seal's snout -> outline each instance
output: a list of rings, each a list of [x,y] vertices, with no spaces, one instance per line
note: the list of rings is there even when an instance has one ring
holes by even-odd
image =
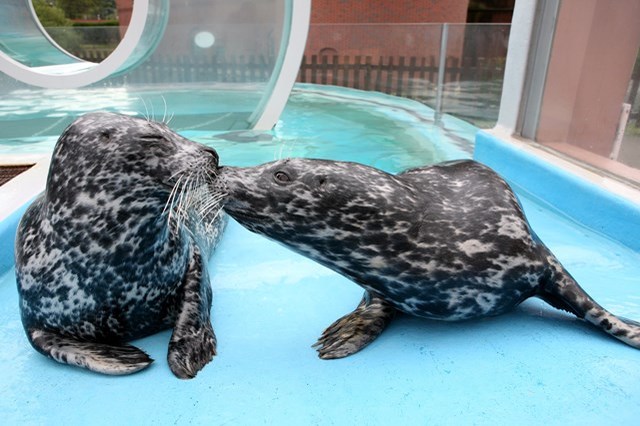
[[[242,172],[246,169],[232,166],[221,166],[217,168],[218,173],[218,177],[217,181],[224,187],[225,196],[223,203],[225,211],[235,218],[235,213],[241,214],[245,210],[252,210],[252,205],[251,200],[257,196],[256,192],[249,189],[249,182],[246,175]]]
[[[219,166],[217,169],[218,180],[224,187],[228,200],[237,197],[237,189],[239,182],[238,178],[237,173],[238,168],[230,166]]]

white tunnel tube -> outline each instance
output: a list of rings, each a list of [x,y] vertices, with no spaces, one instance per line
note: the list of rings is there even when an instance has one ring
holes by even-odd
[[[150,6],[150,0],[135,0],[133,7],[130,25],[119,45],[107,58],[98,64],[76,59],[67,64],[45,66],[39,67],[31,67],[16,60],[4,52],[0,50],[0,71],[15,79],[34,86],[47,88],[66,89],[82,87],[96,82],[114,74],[125,65],[130,65],[134,52],[142,39],[149,18]],[[168,0],[154,1],[164,6],[164,12],[168,14]],[[156,19],[156,23],[160,24],[166,21]],[[137,51],[140,56],[144,56],[144,52]],[[42,34],[43,41],[49,38]],[[25,0],[24,8],[29,7]]]
[[[291,8],[285,19],[289,17],[289,22],[285,22],[280,52],[281,58],[273,71],[271,81],[263,99],[254,114],[250,117],[251,127],[257,130],[268,130],[274,127],[285,106],[297,77],[305,47],[309,28],[311,9],[311,0],[291,0],[287,7]],[[258,113],[259,117],[255,118]]]

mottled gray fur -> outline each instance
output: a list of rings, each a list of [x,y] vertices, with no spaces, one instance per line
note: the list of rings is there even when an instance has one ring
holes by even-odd
[[[610,314],[589,297],[532,231],[512,190],[494,171],[474,161],[451,162],[409,170],[395,176],[357,163],[304,159],[288,159],[248,168],[223,167],[218,180],[228,193],[224,209],[249,230],[266,236],[346,276],[366,290],[365,297],[355,311],[337,321],[326,330],[316,345],[322,358],[339,358],[358,351],[381,333],[397,311],[433,319],[451,321],[466,320],[501,314],[511,310],[525,299],[536,296],[556,307],[571,312],[631,346],[640,347],[640,324]]]
[[[21,220],[16,237],[16,272],[22,321],[29,340],[36,350],[60,362],[83,367],[106,374],[127,374],[141,370],[153,362],[144,352],[124,342],[173,327],[168,354],[169,366],[177,377],[192,378],[215,355],[216,339],[210,322],[211,292],[206,263],[224,228],[225,220],[221,214],[214,182],[219,158],[214,150],[181,137],[163,124],[111,113],[92,113],[77,119],[61,135],[54,150],[45,192],[34,201]]]

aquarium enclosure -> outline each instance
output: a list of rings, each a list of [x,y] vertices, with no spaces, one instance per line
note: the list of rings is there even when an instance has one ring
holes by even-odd
[[[212,320],[218,339],[218,355],[192,382],[175,380],[166,363],[169,330],[133,342],[157,361],[141,373],[125,377],[105,377],[53,362],[32,350],[23,330],[14,264],[15,234],[23,213],[45,187],[53,148],[64,129],[77,117],[93,111],[108,111],[164,122],[181,136],[216,149],[222,165],[247,167],[292,156],[362,163],[391,174],[451,160],[476,160],[494,169],[512,186],[534,231],[587,292],[605,308],[626,318],[640,318],[640,0],[1,0],[0,5],[0,349],[0,424],[388,424],[393,421],[411,424],[637,424],[640,413],[640,352],[596,331],[575,316],[532,298],[504,316],[455,323],[400,316],[366,349],[345,359],[324,361],[309,347],[331,322],[357,307],[363,289],[348,279],[230,221],[219,247],[208,264],[213,292]]]

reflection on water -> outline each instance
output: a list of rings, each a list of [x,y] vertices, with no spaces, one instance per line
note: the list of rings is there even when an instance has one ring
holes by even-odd
[[[362,162],[393,172],[449,159],[470,157],[472,148],[471,142],[477,128],[448,116],[443,127],[433,125],[433,110],[416,102],[376,93],[324,87],[318,92],[313,85],[303,85],[294,91],[276,127],[270,132],[237,131],[233,132],[211,130],[212,125],[222,120],[240,120],[239,114],[255,103],[254,95],[248,92],[241,96],[236,92],[226,98],[224,92],[184,90],[135,92],[122,89],[71,91],[60,90],[43,92],[29,91],[14,96],[0,107],[0,122],[3,126],[0,153],[46,153],[51,151],[59,134],[78,115],[99,109],[167,121],[173,129],[190,138],[219,149],[223,161],[228,164],[242,165],[253,164],[290,156],[300,156]],[[22,136],[27,125],[34,136],[26,138]]]

